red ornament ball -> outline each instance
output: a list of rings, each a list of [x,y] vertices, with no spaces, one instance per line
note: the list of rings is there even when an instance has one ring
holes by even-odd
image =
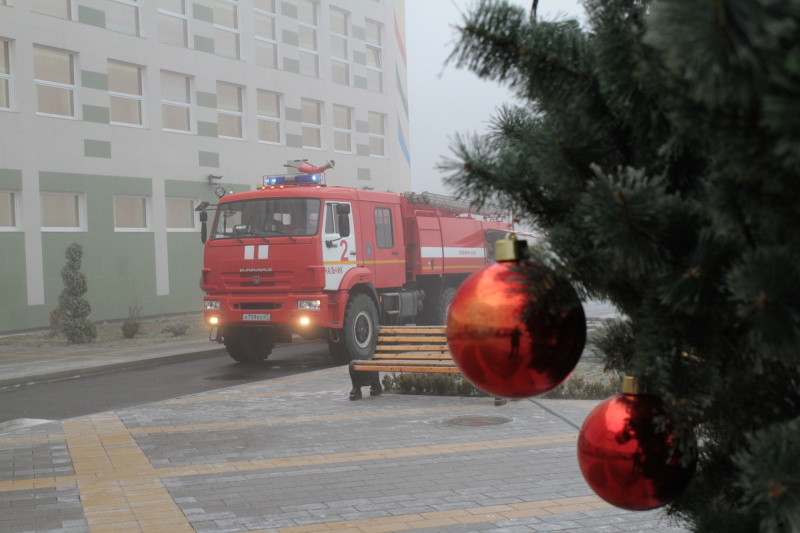
[[[493,396],[515,399],[535,396],[553,389],[565,380],[574,369],[582,353],[586,338],[586,322],[582,306],[576,292],[566,281],[556,279],[552,271],[542,266],[528,267],[523,274],[516,261],[498,261],[472,274],[458,289],[449,308],[447,322],[447,338],[452,357],[462,374],[476,387]],[[530,304],[529,314],[525,317]]]
[[[684,490],[692,478],[696,463],[694,450],[691,460],[682,465],[679,454],[673,450],[674,430],[673,420],[667,408],[659,397],[648,394],[627,394],[623,393],[603,401],[589,414],[580,431],[577,448],[579,466],[586,481],[599,497],[615,506],[629,510],[648,510],[666,505]],[[687,449],[695,450],[694,443]]]

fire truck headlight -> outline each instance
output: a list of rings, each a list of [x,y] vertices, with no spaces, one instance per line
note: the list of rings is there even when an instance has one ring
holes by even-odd
[[[299,321],[301,326],[306,326],[310,324],[310,319],[307,317],[301,317]]]
[[[216,300],[206,300],[204,303],[204,309],[207,310],[219,310],[220,308],[220,301]]]
[[[298,310],[309,310],[316,311],[320,310],[321,306],[320,300],[298,300]]]
[[[219,317],[214,316],[208,318],[207,321],[209,325],[214,326],[219,324]]]

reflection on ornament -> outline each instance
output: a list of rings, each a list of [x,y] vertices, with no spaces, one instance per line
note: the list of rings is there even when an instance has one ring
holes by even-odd
[[[547,392],[562,383],[574,369],[582,353],[586,338],[586,323],[580,300],[572,287],[563,280],[557,280],[553,272],[543,266],[528,267],[525,274],[519,271],[519,262],[498,257],[498,261],[472,274],[458,289],[449,308],[447,323],[447,337],[452,357],[462,373],[473,385],[494,396],[509,398],[526,398]],[[530,304],[529,315],[525,319],[525,312]]]
[[[602,402],[589,414],[580,431],[577,449],[579,466],[587,483],[604,500],[620,508],[631,510],[649,510],[665,505],[682,492],[691,480],[695,467],[694,441],[682,449],[692,449],[692,458],[682,464],[679,456],[673,448],[674,428],[672,417],[661,399],[655,395],[635,393],[635,384],[627,376],[624,392]]]

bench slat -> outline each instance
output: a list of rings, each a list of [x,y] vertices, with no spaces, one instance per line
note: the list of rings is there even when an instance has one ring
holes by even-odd
[[[417,351],[449,351],[449,348],[445,345],[439,345],[421,344],[419,345],[407,344],[405,345],[398,345],[382,346],[380,345],[376,347],[376,353],[387,352],[397,353]]]
[[[356,366],[356,371],[371,371],[394,372],[430,373],[451,373],[455,374],[459,373],[459,368],[452,366],[411,366],[394,364],[389,362],[385,365],[381,365],[376,362],[371,364],[367,363]]]
[[[404,353],[402,359],[405,360],[429,360],[452,361],[451,353]],[[375,361],[380,360],[388,360],[395,361],[399,359],[396,354],[387,353],[387,354],[376,353],[371,360]]]
[[[446,336],[431,336],[427,335],[423,336],[410,336],[406,335],[402,336],[398,335],[394,335],[390,336],[378,336],[378,344],[385,343],[412,342],[430,342],[443,344],[447,344]]]
[[[379,331],[379,335],[390,334],[426,334],[430,335],[433,334],[446,335],[446,328],[442,326],[398,326],[392,327],[382,326]]]

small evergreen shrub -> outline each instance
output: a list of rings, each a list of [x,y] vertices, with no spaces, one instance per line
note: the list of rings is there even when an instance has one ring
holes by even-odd
[[[97,337],[96,325],[87,318],[91,311],[91,307],[88,301],[82,297],[87,292],[88,288],[86,277],[80,270],[83,253],[83,248],[80,244],[73,242],[68,245],[65,253],[67,261],[61,272],[61,277],[64,284],[64,288],[59,296],[58,307],[51,312],[51,324],[57,324],[57,330],[66,337],[69,342],[75,344],[81,344],[91,342]]]

